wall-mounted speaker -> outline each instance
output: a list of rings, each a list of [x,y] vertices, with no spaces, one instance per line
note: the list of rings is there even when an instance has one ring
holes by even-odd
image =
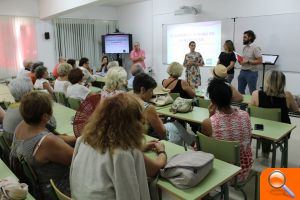
[[[50,33],[49,32],[45,32],[44,35],[44,37],[46,40],[50,39]]]

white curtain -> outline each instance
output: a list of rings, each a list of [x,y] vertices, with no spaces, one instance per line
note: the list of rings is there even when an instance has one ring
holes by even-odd
[[[23,68],[23,59],[37,60],[37,49],[35,20],[35,18],[24,17],[4,16],[0,16],[0,78],[7,78],[13,76],[15,76],[20,69]]]
[[[89,60],[90,66],[94,68],[98,68],[100,64],[101,51],[101,35],[109,33],[114,31],[116,26],[117,21],[108,21],[85,19],[76,19],[62,18],[58,18],[53,20],[54,25],[54,29],[56,49],[57,57],[64,56],[62,57],[71,58],[78,60],[82,57],[87,57]]]

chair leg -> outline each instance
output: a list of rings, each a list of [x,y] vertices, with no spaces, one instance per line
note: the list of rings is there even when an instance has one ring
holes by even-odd
[[[257,139],[256,146],[256,158],[258,158],[258,150],[260,149],[261,143],[259,139]]]
[[[255,176],[255,186],[254,190],[255,188],[254,196],[255,194],[254,199],[257,200],[258,198],[258,194],[259,180],[258,181],[259,177],[259,175],[258,172]]]

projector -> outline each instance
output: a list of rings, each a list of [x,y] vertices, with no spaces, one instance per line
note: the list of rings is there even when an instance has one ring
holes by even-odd
[[[176,15],[185,15],[189,14],[196,15],[200,14],[201,10],[201,5],[197,5],[195,6],[185,6],[179,7],[181,8],[177,10],[173,13]]]

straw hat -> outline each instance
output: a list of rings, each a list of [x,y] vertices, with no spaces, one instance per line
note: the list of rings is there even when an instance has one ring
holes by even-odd
[[[165,88],[161,86],[157,86],[153,91],[153,95],[161,95],[166,94],[170,92],[170,89]]]
[[[212,73],[215,78],[225,79],[228,75],[227,73],[227,69],[224,65],[220,64],[219,64],[213,68]]]

